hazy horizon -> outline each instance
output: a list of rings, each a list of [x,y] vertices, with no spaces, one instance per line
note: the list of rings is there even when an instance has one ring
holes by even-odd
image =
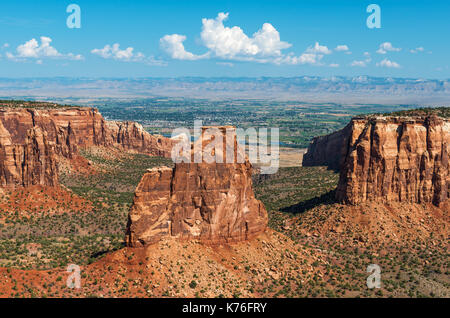
[[[198,77],[158,78],[149,77],[143,78],[101,78],[53,77],[31,78],[0,78],[0,98],[34,98],[55,101],[73,101],[77,103],[77,99],[118,99],[149,98],[156,97],[198,99],[232,99],[291,100],[309,102],[334,102],[347,104],[362,103],[434,105],[438,104],[444,106],[450,105],[450,81],[446,80],[359,76],[352,77],[344,76],[327,77],[309,76],[300,76],[296,77]]]

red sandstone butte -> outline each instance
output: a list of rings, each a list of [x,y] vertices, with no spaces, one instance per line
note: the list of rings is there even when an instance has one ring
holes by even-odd
[[[238,163],[238,150],[234,127],[217,127],[225,140],[224,145],[234,145],[234,159],[228,163],[208,163],[204,162],[196,163],[176,163],[174,168],[163,167],[150,169],[145,173],[136,189],[134,203],[130,211],[126,234],[126,242],[128,246],[138,247],[154,243],[165,237],[175,237],[182,240],[195,239],[208,243],[216,244],[246,240],[266,230],[268,218],[264,205],[254,197],[252,186],[252,168],[248,159],[244,158],[243,163]],[[206,136],[204,128],[201,139],[196,142],[197,146],[201,143],[199,148],[193,146],[191,152],[191,158],[194,158],[194,149],[203,149],[211,142],[213,138]],[[224,152],[217,153],[225,156],[231,148],[224,146]],[[225,137],[225,129],[233,132]]]
[[[83,107],[34,108],[22,108],[0,107],[0,186],[9,187],[33,185],[37,184],[52,186],[57,185],[57,167],[58,157],[72,158],[74,154],[78,153],[78,149],[94,146],[113,147],[121,150],[159,156],[170,157],[173,140],[160,136],[154,136],[145,131],[141,125],[133,122],[107,122],[95,108]]]
[[[307,165],[319,165],[328,164],[330,168],[340,168],[340,178],[335,197],[340,201],[351,204],[356,204],[368,201],[391,201],[425,203],[432,203],[438,207],[450,198],[450,167],[449,163],[450,141],[450,120],[433,116],[403,116],[399,117],[389,116],[378,116],[356,117],[342,130],[331,135],[314,139],[304,159]]]

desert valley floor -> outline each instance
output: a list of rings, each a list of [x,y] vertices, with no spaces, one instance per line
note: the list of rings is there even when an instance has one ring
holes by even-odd
[[[345,189],[348,200],[356,200],[360,194],[353,186],[352,180],[370,185],[376,181],[348,169],[348,183],[340,181],[341,172],[330,167],[331,163],[300,165],[305,150],[290,148],[282,149],[281,166],[274,175],[261,175],[255,166],[248,181],[256,199],[261,201],[268,215],[267,229],[248,239],[237,242],[211,242],[162,236],[157,242],[140,247],[125,246],[130,210],[136,204],[135,191],[142,178],[150,169],[165,166],[171,169],[175,166],[163,148],[151,153],[140,146],[144,144],[170,146],[170,142],[140,131],[138,126],[118,123],[101,126],[105,134],[92,137],[89,145],[70,145],[79,138],[77,125],[84,125],[81,121],[68,127],[54,128],[34,115],[31,132],[19,142],[20,127],[14,124],[14,118],[22,109],[2,106],[1,122],[0,161],[3,183],[16,182],[18,177],[9,173],[8,148],[29,158],[45,153],[45,159],[39,159],[39,176],[35,173],[38,163],[31,165],[28,173],[20,176],[21,183],[27,182],[26,186],[0,187],[0,297],[450,297],[449,257],[450,211],[449,191],[434,185],[439,175],[444,179],[442,184],[450,187],[448,155],[445,151],[430,173],[441,169],[438,174],[428,176],[423,171],[423,178],[430,178],[433,184],[417,192],[422,198],[419,203],[407,194],[404,200],[365,199],[355,204],[336,199],[336,192]],[[381,267],[382,288],[367,289],[367,268],[372,263]],[[81,266],[81,288],[68,288],[67,283],[69,263]],[[407,143],[404,149],[415,149],[411,137],[404,137],[409,128],[404,128],[404,134],[393,143]],[[314,160],[320,163],[322,139],[317,139],[316,144]],[[57,183],[47,175],[57,166]],[[446,141],[436,139],[428,149],[433,149]],[[448,110],[434,112],[441,118],[448,118]],[[378,122],[372,124],[375,132],[382,128]],[[397,160],[395,170],[401,172],[402,164]],[[412,116],[417,114],[405,112],[394,116]],[[49,108],[48,104],[31,106],[39,111],[39,107]],[[50,133],[40,134],[45,129],[56,132],[53,137]],[[397,185],[389,189],[402,188],[400,176]],[[408,156],[410,162],[416,160],[413,154]],[[356,147],[363,150],[366,143]],[[76,135],[71,138],[71,128]]]

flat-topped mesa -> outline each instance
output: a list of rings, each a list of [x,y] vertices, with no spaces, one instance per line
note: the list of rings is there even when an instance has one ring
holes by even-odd
[[[422,203],[430,202],[438,206],[450,197],[450,168],[449,163],[450,141],[450,121],[436,116],[420,117],[379,117],[371,116],[354,118],[346,129],[350,133],[345,137],[348,142],[344,147],[340,178],[336,193],[337,199],[350,204],[356,204],[370,200],[399,201]]]
[[[205,162],[176,163],[174,169],[165,167],[148,170],[142,178],[135,192],[134,203],[130,211],[126,234],[126,242],[128,246],[139,247],[154,243],[165,237],[175,237],[182,240],[195,239],[212,244],[216,244],[246,240],[266,230],[268,220],[267,213],[262,203],[255,198],[252,187],[251,173],[252,167],[247,159],[241,164],[237,159],[238,150],[235,129],[231,127],[215,127],[223,135],[225,152],[218,154],[211,148],[211,155],[217,155],[226,157],[229,151],[234,151],[234,160],[229,164],[224,158],[223,163]],[[215,138],[208,135],[205,127],[201,138],[191,147],[192,159],[197,151],[209,151],[208,147]]]
[[[49,141],[54,142],[64,148],[73,147],[72,152],[78,147],[101,146],[113,146],[128,150],[154,155],[162,155],[166,157],[170,157],[170,153],[173,142],[168,138],[160,136],[153,136],[144,130],[141,125],[131,122],[124,122],[106,121],[98,111],[97,109],[88,107],[66,107],[68,108],[44,109],[16,108],[0,108],[0,120],[9,132],[13,142],[19,144],[23,143],[27,132],[29,129],[36,126],[47,132]]]
[[[72,159],[73,155],[78,153],[78,149],[96,146],[112,147],[124,150],[151,155],[170,157],[172,145],[176,142],[161,136],[153,136],[144,130],[141,125],[129,122],[122,123],[118,122],[109,122],[104,119],[97,109],[86,107],[31,108],[22,108],[0,107],[0,164],[1,186],[7,186],[28,185],[27,176],[24,172],[28,165],[33,165],[35,172],[37,165],[26,161],[27,157],[20,163],[22,153],[20,149],[27,149],[34,154],[34,159],[45,165],[48,157],[55,161],[54,155]],[[38,184],[46,185],[57,184],[57,168],[41,168],[49,173],[55,173],[55,176],[42,178],[33,177],[33,183],[39,180]],[[30,134],[35,138],[46,141],[42,145],[30,138]],[[42,152],[42,148],[29,149],[33,145],[38,147],[45,145],[46,152]]]

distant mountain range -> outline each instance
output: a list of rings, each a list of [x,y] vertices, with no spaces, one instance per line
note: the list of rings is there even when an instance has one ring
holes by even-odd
[[[0,98],[34,98],[38,99],[67,98],[85,99],[96,98],[133,98],[156,97],[221,99],[246,99],[299,100],[307,102],[368,103],[391,103],[450,106],[450,79],[443,80],[360,76],[354,77],[346,77],[336,76],[328,78],[320,77],[302,76],[289,78],[275,77],[245,78],[226,78],[222,77],[212,78],[187,77],[175,78],[68,78],[64,77],[44,78],[26,78],[20,79],[0,78]]]

